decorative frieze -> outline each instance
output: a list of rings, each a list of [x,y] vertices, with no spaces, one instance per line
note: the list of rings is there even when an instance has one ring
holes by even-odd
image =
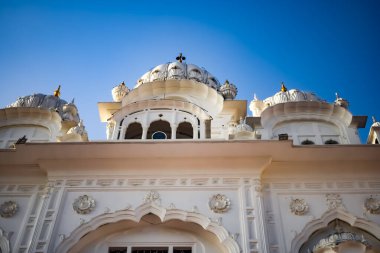
[[[303,199],[297,199],[299,198],[293,199],[292,197],[290,204],[290,209],[293,214],[301,216],[307,213],[309,209],[309,207],[305,200]]]
[[[79,214],[87,214],[91,212],[95,207],[96,206],[95,201],[93,198],[87,195],[81,195],[83,196],[79,196],[74,202],[73,205],[73,209]]]
[[[211,210],[215,213],[224,213],[228,211],[230,209],[231,203],[229,199],[227,196],[220,194],[216,194],[212,196],[209,201],[209,206]]]
[[[1,203],[0,210],[0,216],[4,218],[9,218],[14,216],[18,210],[18,204],[14,201],[7,201],[2,204]]]

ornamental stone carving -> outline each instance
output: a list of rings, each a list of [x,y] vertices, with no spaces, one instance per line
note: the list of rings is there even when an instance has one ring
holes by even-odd
[[[305,200],[304,199],[300,199],[296,198],[297,199],[292,199],[290,203],[290,209],[293,214],[298,215],[303,215],[307,213],[309,209],[309,207]]]
[[[158,192],[154,191],[151,191],[149,192],[145,195],[143,200],[145,204],[146,203],[154,203],[159,204],[160,202],[160,196]]]
[[[14,201],[8,201],[1,204],[0,209],[0,216],[4,218],[9,218],[14,216],[18,210],[18,204]]]
[[[75,200],[73,204],[73,209],[79,214],[87,214],[91,212],[95,207],[96,206],[95,201],[93,198],[87,195],[84,195],[80,196],[76,199]]]
[[[220,194],[216,194],[211,197],[209,201],[209,206],[211,210],[215,213],[223,213],[227,212],[230,208],[231,203],[229,199],[224,195]]]
[[[328,207],[328,211],[329,210],[340,208],[344,208],[341,196],[339,195],[341,194],[332,193],[328,193],[330,194],[326,194],[326,203]]]
[[[380,201],[376,199],[371,196],[372,197],[367,198],[364,204],[366,211],[372,214],[380,214]]]

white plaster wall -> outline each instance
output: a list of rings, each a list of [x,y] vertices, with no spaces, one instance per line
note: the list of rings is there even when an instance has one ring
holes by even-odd
[[[7,148],[12,144],[25,135],[28,140],[28,142],[38,142],[51,141],[50,131],[46,128],[41,126],[33,125],[23,125],[19,126],[14,126],[4,127],[0,128],[0,138],[1,144],[0,148]]]

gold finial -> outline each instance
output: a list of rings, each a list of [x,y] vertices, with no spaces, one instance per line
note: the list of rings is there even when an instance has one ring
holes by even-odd
[[[284,82],[281,82],[281,92],[286,92],[287,90],[287,89],[284,84]]]
[[[181,63],[183,63],[181,62],[187,58],[183,56],[181,52],[176,58],[176,60],[180,62]]]
[[[59,97],[60,95],[60,91],[61,85],[59,85],[57,89],[57,90],[54,91],[54,95],[55,97]]]
[[[373,123],[376,123],[376,119],[375,116],[372,116],[372,119]]]

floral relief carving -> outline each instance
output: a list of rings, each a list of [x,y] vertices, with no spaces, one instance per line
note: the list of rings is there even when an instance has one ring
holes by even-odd
[[[215,213],[224,213],[228,211],[230,209],[231,203],[229,199],[227,196],[220,194],[216,194],[212,196],[209,201],[209,206],[211,210]]]
[[[145,195],[143,200],[145,204],[146,203],[153,203],[151,202],[159,204],[160,202],[160,196],[158,192],[154,191],[151,191],[149,192]]]
[[[91,212],[95,207],[96,205],[95,200],[91,197],[87,195],[84,195],[80,196],[76,199],[75,200],[73,204],[73,209],[79,214],[87,214]]]
[[[1,203],[0,210],[0,216],[4,218],[9,218],[14,216],[18,210],[18,204],[14,201],[7,201],[2,204]]]
[[[293,214],[298,215],[303,215],[307,213],[309,209],[309,206],[304,199],[300,199],[296,198],[297,199],[292,199],[290,203],[290,209]]]
[[[326,194],[326,203],[328,207],[328,211],[329,210],[340,208],[344,208],[341,196],[339,195],[341,194],[332,193],[328,193],[330,194]]]
[[[367,212],[371,213],[372,214],[380,214],[380,200],[376,199],[371,196],[365,200],[364,206]]]

